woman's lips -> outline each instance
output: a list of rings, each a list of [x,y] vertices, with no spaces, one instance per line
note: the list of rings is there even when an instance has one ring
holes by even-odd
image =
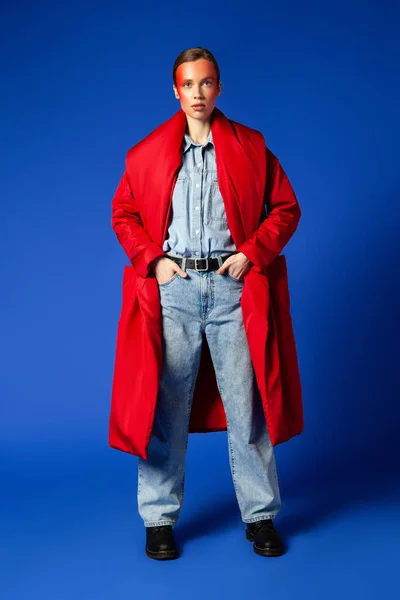
[[[205,105],[203,104],[199,104],[197,105],[192,105],[192,108],[195,110],[200,111],[204,109],[205,107]]]

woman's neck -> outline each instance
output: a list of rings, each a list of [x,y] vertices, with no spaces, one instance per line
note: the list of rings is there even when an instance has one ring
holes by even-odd
[[[210,120],[204,121],[197,120],[187,116],[187,123],[186,132],[191,138],[195,142],[201,144],[205,143],[210,132],[211,126]]]

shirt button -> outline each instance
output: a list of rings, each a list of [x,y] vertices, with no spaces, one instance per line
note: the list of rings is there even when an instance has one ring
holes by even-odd
[[[199,255],[199,252],[195,252],[195,255]]]
[[[199,206],[196,206],[195,209],[198,210],[199,210]]]
[[[200,161],[198,164],[197,162],[197,166],[200,166],[198,167],[202,166],[202,164]]]
[[[196,184],[196,188],[200,187],[199,186],[199,184]]]
[[[199,232],[199,230],[196,230],[196,234],[200,233]]]

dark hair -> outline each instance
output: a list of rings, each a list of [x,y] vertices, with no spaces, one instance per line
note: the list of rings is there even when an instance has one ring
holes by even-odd
[[[175,74],[178,67],[183,63],[197,60],[202,58],[211,61],[214,65],[217,75],[217,85],[220,80],[220,70],[217,62],[213,54],[208,50],[204,48],[200,47],[194,47],[185,50],[181,52],[175,60],[172,73],[173,79],[174,84],[176,85],[176,81]]]

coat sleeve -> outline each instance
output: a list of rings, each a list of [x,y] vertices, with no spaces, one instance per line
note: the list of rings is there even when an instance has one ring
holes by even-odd
[[[146,277],[150,274],[151,267],[150,262],[159,256],[165,256],[164,250],[151,240],[144,227],[125,171],[122,176],[112,201],[112,214],[111,221],[112,227],[136,272],[142,277]]]
[[[264,203],[267,209],[267,216],[253,234],[237,251],[246,255],[248,259],[262,271],[266,272],[267,268],[280,253],[296,230],[301,216],[301,211],[296,197],[288,178],[279,162],[278,158],[266,147],[267,161],[267,172]]]

